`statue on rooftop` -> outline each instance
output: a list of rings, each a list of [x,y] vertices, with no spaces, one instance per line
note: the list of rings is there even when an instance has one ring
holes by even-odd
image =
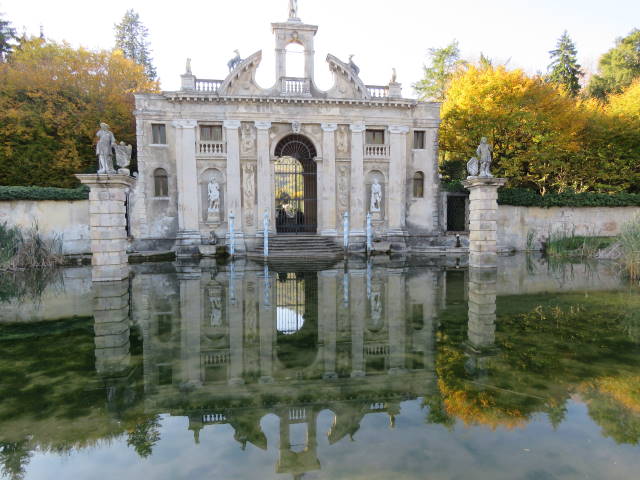
[[[397,83],[397,75],[396,68],[392,68],[392,75],[391,79],[390,84],[394,84]]]
[[[289,0],[289,19],[298,19],[298,4],[297,0]]]
[[[229,60],[228,64],[229,72],[233,71],[242,61],[242,59],[240,56],[239,50],[235,49],[234,52],[237,55],[230,60]]]
[[[192,74],[191,63],[191,58],[187,58],[186,61],[186,66],[185,73],[190,75]]]
[[[355,74],[357,76],[358,76],[360,71],[359,67],[353,62],[354,53],[349,56],[349,64],[348,64],[350,68]]]
[[[96,147],[96,151],[99,161],[99,165],[98,174],[115,174],[116,172],[113,166],[113,150],[117,143],[113,134],[110,130],[109,124],[104,123],[100,123],[100,129],[96,134],[98,141]]]

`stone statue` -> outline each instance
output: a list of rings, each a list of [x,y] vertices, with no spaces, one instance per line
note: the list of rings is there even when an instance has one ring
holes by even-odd
[[[394,84],[397,83],[397,75],[396,68],[392,68],[392,75],[391,79],[390,84]]]
[[[382,203],[382,187],[379,183],[377,178],[374,178],[374,182],[371,186],[371,190],[370,211],[373,212],[380,212]]]
[[[189,75],[193,74],[192,73],[191,64],[191,58],[187,58],[186,63],[185,73]]]
[[[99,165],[98,174],[115,174],[116,172],[113,166],[112,159],[114,146],[116,145],[116,140],[107,123],[100,123],[100,129],[96,134],[98,141],[96,147],[96,151],[99,161]]]
[[[482,136],[480,145],[477,148],[476,153],[479,158],[479,177],[492,177],[492,174],[490,173],[490,169],[492,161],[492,148],[487,142],[487,138]]]
[[[467,170],[470,177],[474,177],[478,175],[479,171],[479,163],[477,158],[476,157],[472,157],[467,163]]]
[[[354,72],[356,76],[358,76],[360,71],[359,67],[353,62],[354,53],[349,56],[349,65],[350,69]]]
[[[209,203],[208,210],[214,212],[218,212],[220,204],[220,196],[219,185],[215,179],[211,179],[208,184],[208,199]]]
[[[130,173],[128,168],[131,162],[132,150],[132,145],[126,145],[122,140],[119,145],[114,145],[115,154],[116,158],[116,163],[119,168],[117,173],[129,175]]]
[[[297,0],[289,0],[289,19],[298,19],[298,4]]]
[[[230,73],[232,71],[242,62],[242,58],[240,56],[239,50],[235,49],[234,52],[237,55],[231,59],[228,63],[228,67]]]

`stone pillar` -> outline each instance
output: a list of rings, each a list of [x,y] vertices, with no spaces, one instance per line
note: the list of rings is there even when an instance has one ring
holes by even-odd
[[[181,256],[193,256],[199,254],[198,246],[201,242],[201,236],[199,230],[199,190],[196,163],[196,132],[197,122],[193,120],[177,120],[172,123],[176,130],[176,163],[178,198],[178,231],[176,241],[176,255]]]
[[[405,294],[405,278],[401,271],[390,271],[387,277],[387,294],[385,299],[387,303],[387,318],[389,341],[389,374],[396,374],[404,373],[406,370],[406,336],[407,322],[405,312],[406,297]]]
[[[244,375],[244,330],[243,297],[242,282],[231,266],[227,273],[228,277],[227,302],[227,319],[229,327],[229,346],[230,352],[229,375],[228,383],[231,385],[239,385],[244,384],[243,373]]]
[[[352,353],[351,363],[352,367],[351,377],[365,377],[364,339],[365,313],[366,306],[365,303],[366,296],[365,291],[365,272],[361,270],[357,271],[351,271],[350,306],[351,333]]]
[[[92,284],[93,296],[93,313],[94,319],[96,371],[100,376],[111,377],[118,376],[128,369],[130,362],[129,292],[129,280],[114,282],[101,282]]]
[[[319,282],[318,289],[318,299],[319,309],[318,316],[320,324],[320,328],[319,341],[323,346],[322,353],[323,351],[324,373],[323,378],[328,379],[333,379],[337,378],[336,367],[337,316],[337,271],[333,270],[319,271],[318,278]]]
[[[388,224],[390,233],[402,235],[405,229],[406,192],[407,170],[407,149],[406,136],[410,127],[393,125],[389,127],[390,137],[390,157],[388,191],[388,208],[384,210],[387,212]]]
[[[337,236],[336,221],[336,155],[335,132],[337,129],[337,124],[329,123],[322,123],[321,127],[323,131],[323,161],[321,203],[321,235]]]
[[[134,186],[136,181],[133,177],[121,174],[106,175],[102,174],[85,174],[76,176],[82,183],[89,186],[89,214],[92,256],[92,281],[119,281],[129,276],[129,270],[127,254],[126,208],[125,204],[128,194]]]
[[[361,123],[349,125],[352,133],[351,142],[351,163],[350,218],[350,228],[352,236],[364,236],[365,220],[364,198],[365,194],[364,187],[364,133],[366,129],[365,125]]]
[[[470,222],[469,229],[470,233],[469,240],[469,266],[481,268],[495,268],[497,264],[497,190],[506,183],[506,179],[489,177],[469,177],[462,183],[470,192],[469,218]]]
[[[255,125],[257,132],[257,181],[258,203],[258,211],[256,216],[257,236],[262,236],[262,220],[265,210],[269,211],[271,221],[270,230],[274,227],[275,212],[273,210],[274,203],[273,184],[271,172],[270,155],[269,131],[271,127],[271,122],[265,121],[256,121]]]
[[[235,216],[235,233],[237,237],[236,242],[236,248],[240,250],[244,250],[244,248],[238,248],[242,243],[243,233],[242,222],[243,218],[241,196],[242,192],[241,185],[241,177],[239,135],[239,129],[242,123],[238,120],[224,120],[224,126],[226,130],[227,146],[227,170],[226,195],[225,199],[226,205],[226,221],[228,222],[229,213],[233,212]]]
[[[478,350],[490,348],[494,345],[495,339],[496,306],[497,288],[497,269],[493,268],[484,268],[470,267],[469,271],[468,296],[468,337],[469,343],[474,349]]]
[[[201,370],[201,331],[203,302],[199,268],[182,267],[177,265],[178,279],[180,283],[180,309],[181,357],[182,385],[197,386],[202,385]]]

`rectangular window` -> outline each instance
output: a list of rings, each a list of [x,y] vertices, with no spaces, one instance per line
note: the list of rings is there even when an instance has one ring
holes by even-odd
[[[220,126],[204,125],[200,127],[200,141],[207,141],[222,142],[222,127]]]
[[[366,132],[366,144],[371,145],[385,145],[385,131],[381,130],[367,129]]]
[[[413,148],[416,149],[425,149],[425,131],[414,131],[414,143]]]
[[[152,124],[152,143],[158,145],[166,145],[166,128],[165,124]]]

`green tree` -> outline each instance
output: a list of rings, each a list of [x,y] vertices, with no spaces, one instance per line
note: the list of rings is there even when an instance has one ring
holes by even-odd
[[[581,68],[577,61],[577,50],[566,30],[559,39],[555,50],[550,50],[551,63],[548,68],[549,72],[547,76],[548,80],[563,86],[572,96],[576,96],[580,90],[580,86],[579,79],[582,75]]]
[[[619,93],[633,82],[634,79],[640,77],[640,30],[634,29],[627,37],[617,39],[615,47],[611,49],[600,57],[598,68],[600,72],[592,77],[589,84],[588,89],[590,95],[600,100],[606,100],[609,95]]]
[[[128,9],[120,23],[114,26],[116,39],[115,44],[116,48],[122,50],[125,57],[133,60],[138,64],[143,66],[146,74],[150,80],[156,80],[157,74],[155,67],[153,66],[149,43],[147,39],[148,35],[148,30],[140,20],[139,14],[132,9]]]
[[[443,48],[432,48],[428,50],[430,58],[430,66],[424,65],[424,78],[415,83],[413,87],[422,100],[431,100],[440,101],[444,100],[447,87],[451,78],[454,73],[463,63],[460,58],[459,43],[454,39],[450,44]]]
[[[11,25],[9,21],[3,19],[0,14],[0,62],[6,61],[13,48],[12,42],[17,39],[15,29]]]

